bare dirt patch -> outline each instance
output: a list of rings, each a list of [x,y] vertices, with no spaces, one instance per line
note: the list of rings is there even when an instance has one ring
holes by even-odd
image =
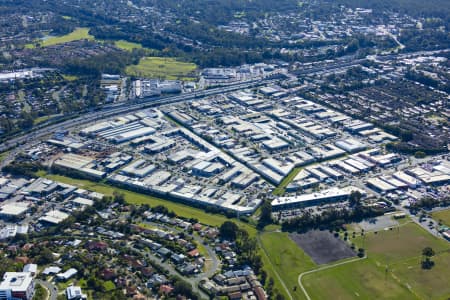
[[[356,254],[345,242],[338,238],[328,231],[313,230],[302,234],[292,233],[288,236],[310,256],[315,263],[320,264],[325,264],[347,258],[356,256]]]

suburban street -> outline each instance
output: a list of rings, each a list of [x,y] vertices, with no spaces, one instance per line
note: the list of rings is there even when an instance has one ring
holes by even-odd
[[[36,283],[41,285],[48,290],[49,294],[48,300],[56,300],[58,295],[58,292],[55,286],[51,283],[50,282],[39,279],[36,279]]]

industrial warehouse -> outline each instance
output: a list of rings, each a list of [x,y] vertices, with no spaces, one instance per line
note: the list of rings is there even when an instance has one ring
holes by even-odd
[[[447,160],[431,166],[405,166],[406,157],[386,150],[382,144],[398,139],[369,123],[360,121],[309,100],[290,95],[289,90],[279,86],[271,85],[254,90],[244,90],[178,104],[140,111],[89,124],[76,132],[52,136],[47,142],[47,147],[63,152],[50,161],[52,170],[95,180],[103,180],[116,186],[196,206],[210,206],[240,214],[250,214],[259,206],[264,196],[271,200],[274,211],[344,202],[352,191],[357,191],[367,198],[398,195],[411,201],[417,201],[416,191],[427,185],[439,187],[449,181],[450,173]],[[286,197],[272,196],[271,192],[289,175],[291,179],[284,187]]]

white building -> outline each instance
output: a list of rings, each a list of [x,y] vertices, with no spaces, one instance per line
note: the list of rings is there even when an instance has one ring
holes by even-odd
[[[31,273],[27,272],[6,272],[3,277],[3,280],[0,284],[0,299],[5,300],[15,300],[17,299],[28,300],[32,299],[34,292],[34,280]]]
[[[87,295],[83,294],[81,288],[77,286],[70,286],[66,289],[65,293],[68,300],[76,300],[87,299]]]
[[[23,272],[27,273],[31,273],[32,276],[35,276],[37,272],[37,264],[28,264],[24,266],[23,271]]]
[[[76,275],[78,271],[74,268],[71,268],[69,269],[63,273],[60,273],[56,275],[57,279],[61,281],[66,281],[75,275]]]
[[[303,207],[318,205],[326,203],[332,203],[347,200],[350,196],[352,192],[360,192],[363,196],[367,195],[365,191],[359,188],[352,186],[346,186],[348,187],[340,188],[334,187],[329,189],[314,193],[310,194],[305,194],[297,196],[285,197],[279,197],[272,201],[272,207],[274,211],[285,210]]]

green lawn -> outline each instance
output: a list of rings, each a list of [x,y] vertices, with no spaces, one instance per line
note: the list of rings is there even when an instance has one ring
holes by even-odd
[[[371,232],[366,234],[366,238],[363,239],[359,236],[354,240],[355,244],[361,246],[364,244],[363,248],[368,249],[368,256],[373,258],[381,264],[390,264],[410,258],[420,256],[423,248],[428,246],[432,247],[435,251],[442,251],[450,248],[450,244],[444,240],[438,239],[427,232],[415,223],[410,223],[387,231],[380,231],[376,234]]]
[[[141,44],[127,41],[123,40],[117,40],[119,41],[115,41],[114,44],[115,46],[123,50],[130,51],[131,51],[134,49],[141,49],[143,48]]]
[[[310,257],[289,238],[288,233],[282,232],[265,232],[260,235],[260,240],[263,247],[267,254],[269,262],[264,264],[270,264],[277,272],[289,290],[294,299],[304,299],[304,296],[298,285],[298,275],[304,272],[316,268],[316,264],[312,261]],[[280,284],[279,290],[284,291]],[[296,290],[294,292],[294,286]]]
[[[131,65],[126,68],[126,73],[131,76],[143,77],[152,78],[157,78],[171,80],[195,80],[195,71],[198,67],[194,64],[180,61],[174,58],[158,57],[145,57],[140,60],[139,65]]]
[[[352,241],[358,246],[363,246],[366,250],[368,258],[364,260],[316,272],[303,276],[303,283],[312,299],[436,299],[443,299],[450,296],[450,287],[448,279],[450,275],[450,244],[431,235],[415,223],[409,223],[396,229],[386,231],[372,232],[366,234],[365,238],[359,236]],[[431,246],[438,254],[433,259],[436,264],[432,270],[422,270],[420,264],[422,248]]]
[[[386,276],[384,267],[376,266],[370,259],[364,260],[309,274],[303,277],[302,282],[311,299],[414,299],[412,294],[405,288],[401,287],[398,283],[393,280],[391,276]]]
[[[39,41],[35,41],[37,42],[42,46],[40,47],[45,47],[58,44],[65,43],[78,40],[86,39],[90,40],[94,40],[93,36],[89,34],[89,28],[85,28],[84,27],[80,28],[77,28],[72,32],[68,34],[61,36],[50,36]],[[27,48],[34,48],[34,44],[28,44],[24,46]]]
[[[35,285],[35,293],[32,299],[34,300],[47,299],[48,295],[48,293],[47,289],[40,284],[39,283]]]
[[[432,213],[432,218],[439,222],[440,222],[445,225],[450,227],[450,209],[446,209],[441,211]]]

